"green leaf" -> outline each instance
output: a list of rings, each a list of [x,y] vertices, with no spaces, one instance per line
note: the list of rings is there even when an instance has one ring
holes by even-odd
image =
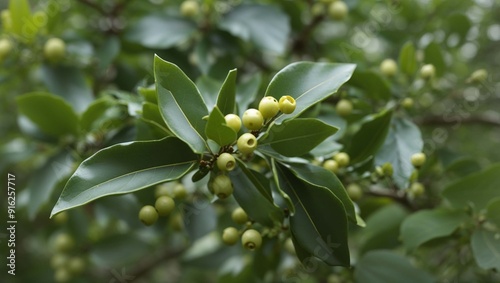
[[[157,104],[154,104],[149,102],[145,102],[143,103],[142,112],[142,117],[146,120],[157,125],[158,127],[162,129],[167,133],[171,134],[169,130],[168,131],[168,127],[162,117],[161,114],[160,110]]]
[[[265,96],[273,96],[279,100],[283,95],[291,95],[296,101],[297,106],[294,112],[290,114],[280,114],[275,121],[276,124],[282,123],[285,119],[297,117],[310,107],[325,99],[338,90],[342,84],[349,80],[355,68],[355,64],[318,63],[310,62],[298,62],[288,65],[277,73],[270,82],[266,91]]]
[[[281,124],[271,126],[265,136],[259,140],[259,144],[265,145],[268,144],[276,151],[281,154],[288,157],[299,156],[303,155],[307,153],[318,145],[324,140],[335,133],[338,129],[323,122],[317,119],[309,118],[297,118],[285,121]]]
[[[93,245],[92,249],[90,250],[89,255],[93,262],[101,266],[121,266],[134,263],[138,261],[146,254],[153,252],[150,242],[137,234],[133,233],[116,233]]]
[[[159,49],[164,49],[183,43],[196,32],[197,28],[195,23],[186,19],[162,15],[151,15],[141,18],[137,23],[130,25],[130,29],[125,32],[125,38],[127,41],[139,44],[145,47]]]
[[[462,44],[467,38],[468,33],[472,25],[471,21],[467,15],[458,13],[457,13],[450,15],[446,20],[445,30],[447,34],[447,38],[453,35],[458,35],[460,39],[460,44]]]
[[[219,24],[221,29],[227,31],[233,35],[251,42],[264,51],[271,51],[282,55],[286,50],[288,39],[290,32],[289,20],[288,16],[279,9],[269,5],[254,5],[244,4],[236,7],[223,17]]]
[[[184,141],[197,153],[203,153],[207,147],[205,141],[205,122],[202,118],[209,114],[206,106],[196,86],[178,66],[169,62],[163,60],[159,57],[155,56],[154,70],[158,100],[158,105],[160,108],[162,116],[172,133]]]
[[[208,108],[211,108],[217,105],[217,98],[221,84],[220,82],[214,79],[207,76],[201,76],[197,79],[196,84]]]
[[[13,32],[20,37],[25,40],[30,41],[35,37],[38,29],[34,26],[29,25],[32,19],[29,3],[27,0],[9,0],[9,8],[10,16],[12,27]]]
[[[437,209],[435,210],[422,210],[415,213],[406,218],[402,224],[400,230],[401,239],[408,250],[412,250],[429,241],[436,238],[445,237],[451,235],[460,225],[467,218],[463,211],[453,211],[442,209]]]
[[[228,74],[223,84],[222,85],[217,98],[217,105],[223,115],[231,114],[235,113],[235,106],[236,86],[236,82],[237,70],[233,68]]]
[[[262,79],[261,73],[256,73],[245,81],[237,85],[237,91],[236,99],[239,116],[242,117],[244,111],[248,109],[250,104],[254,101],[259,91]]]
[[[290,169],[295,176],[304,181],[310,184],[327,188],[341,201],[343,205],[347,215],[352,222],[356,223],[356,215],[353,203],[352,202],[347,194],[346,190],[336,175],[320,166],[316,166],[311,164],[303,163],[289,163]]]
[[[157,141],[142,141],[117,144],[101,150],[82,162],[75,172],[68,181],[59,199],[53,209],[51,216],[62,211],[86,204],[93,200],[110,195],[124,194],[143,189],[160,183],[178,179],[187,173],[196,163],[198,156],[192,152],[188,146],[177,138],[170,137]]]
[[[30,219],[34,219],[40,208],[48,202],[53,192],[59,183],[68,177],[73,171],[73,159],[70,152],[65,150],[61,150],[49,158],[43,165],[36,169],[34,173],[30,178],[26,188],[29,193],[29,197],[28,214]]]
[[[295,205],[295,214],[290,217],[290,229],[296,241],[310,254],[320,259],[330,265],[350,266],[349,250],[347,243],[347,217],[343,204],[331,191],[324,187],[311,184],[296,177],[287,167],[277,164],[279,186],[284,192],[288,194]]]
[[[455,207],[460,208],[469,205],[473,205],[473,208],[477,211],[485,208],[490,200],[500,197],[500,192],[498,189],[500,186],[500,164],[497,163],[480,172],[471,174],[449,185],[443,190],[442,195]]]
[[[500,197],[489,202],[488,206],[487,207],[487,212],[486,216],[488,220],[489,221],[500,227]]]
[[[401,71],[406,74],[410,76],[414,74],[416,72],[417,68],[417,64],[415,48],[412,42],[407,42],[402,48],[399,55],[399,63]]]
[[[411,156],[415,153],[420,153],[423,149],[423,140],[419,128],[411,121],[407,119],[398,117],[394,117],[391,122],[391,126],[382,146],[378,151],[375,157],[375,164],[380,165],[388,162],[392,164],[393,168],[393,179],[400,189],[406,189],[408,186],[409,179],[414,169],[413,165],[411,163]]]
[[[237,159],[237,168],[229,173],[229,175],[234,187],[234,196],[239,205],[245,210],[250,218],[268,227],[274,227],[274,221],[281,222],[284,216],[282,210],[274,204],[270,188],[269,179],[264,176],[260,173],[247,168],[245,164],[241,160]]]
[[[85,79],[83,72],[76,67],[57,65],[43,65],[41,69],[41,76],[42,80],[50,92],[62,97],[69,103],[70,103],[77,113],[80,113],[87,109],[88,105],[93,101],[93,94],[91,89]]]
[[[399,283],[403,282],[420,283],[434,283],[436,281],[431,275],[424,271],[416,268],[412,265],[409,259],[392,251],[384,250],[378,250],[367,253],[358,261],[354,274],[354,282],[359,283]]]
[[[223,114],[216,105],[212,111],[209,116],[205,132],[207,137],[212,140],[216,142],[218,145],[223,146],[232,144],[236,139],[237,135],[235,131],[227,125]]]
[[[442,48],[439,44],[435,42],[430,42],[432,43],[428,44],[424,51],[424,61],[426,64],[430,64],[434,65],[436,72],[437,76],[442,76],[445,72],[447,68],[442,52]]]
[[[387,100],[391,98],[391,90],[388,81],[379,74],[373,71],[362,71],[356,70],[349,82],[349,84],[357,87],[365,91],[370,98],[376,99]]]
[[[123,124],[123,119],[126,114],[126,110],[124,105],[118,104],[116,100],[114,100],[107,96],[105,96],[92,102],[86,110],[82,113],[80,121],[80,126],[84,131],[89,132],[97,130],[101,130],[113,128]]]
[[[354,135],[347,151],[353,164],[359,162],[361,162],[374,155],[380,147],[383,144],[389,130],[392,114],[392,110],[385,110],[380,113],[367,117],[366,121],[362,124],[360,128]]]
[[[149,103],[157,104],[158,103],[156,89],[154,85],[153,85],[149,87],[139,87],[138,89],[138,93],[143,97],[146,102],[151,102]]]
[[[67,135],[77,135],[79,127],[79,119],[77,115],[69,104],[61,98],[47,93],[31,93],[29,94],[25,94],[16,98],[19,112],[25,116],[39,128],[44,133],[51,136],[59,137]]]
[[[495,231],[488,231],[479,229],[474,232],[471,239],[471,246],[474,257],[477,263],[481,268],[486,269],[493,269],[500,270],[500,241],[499,232]]]
[[[190,241],[194,242],[199,239],[213,231],[217,228],[217,216],[215,208],[211,203],[205,200],[200,199],[196,199],[194,203],[188,203],[178,204],[177,208],[183,210],[183,219],[184,225],[189,236]]]

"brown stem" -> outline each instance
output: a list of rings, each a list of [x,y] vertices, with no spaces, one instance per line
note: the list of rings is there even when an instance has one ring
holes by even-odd
[[[304,28],[295,39],[292,44],[292,52],[295,52],[300,53],[304,50],[306,45],[309,40],[312,33],[317,26],[324,20],[325,16],[323,15],[317,15]]]
[[[391,199],[397,202],[406,207],[412,211],[416,211],[419,209],[411,202],[410,202],[405,193],[401,191],[394,191],[384,190],[370,189],[366,194],[373,196],[382,197],[386,197]]]

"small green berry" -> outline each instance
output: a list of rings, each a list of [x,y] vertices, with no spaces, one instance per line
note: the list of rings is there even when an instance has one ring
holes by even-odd
[[[13,48],[13,45],[9,39],[7,39],[3,38],[5,39],[0,39],[0,60],[1,60],[6,57],[10,53]]]
[[[252,229],[248,229],[243,233],[241,238],[242,244],[245,248],[252,251],[257,249],[261,247],[262,241],[262,237],[260,233],[256,230]]]
[[[339,276],[335,274],[330,274],[332,275],[329,275],[327,279],[327,283],[341,283],[342,281]]]
[[[68,282],[70,281],[72,277],[71,274],[67,268],[59,268],[55,270],[54,278],[55,282],[59,283],[63,283]]]
[[[426,155],[423,153],[416,153],[411,156],[411,162],[413,166],[417,168],[422,166],[425,163],[426,159]]]
[[[170,197],[166,196],[162,196],[158,198],[157,198],[155,202],[155,207],[157,211],[160,216],[168,216],[175,207],[175,203],[173,199]]]
[[[435,76],[435,67],[431,64],[425,64],[427,65],[423,65],[420,71],[420,74],[422,78],[427,80]]]
[[[64,268],[68,262],[69,260],[67,255],[63,253],[55,253],[50,260],[50,265],[53,269]]]
[[[336,1],[332,3],[331,3],[329,7],[329,15],[335,20],[341,20],[345,19],[348,14],[348,6],[342,1]]]
[[[227,175],[218,175],[214,180],[213,182],[213,186],[214,194],[218,196],[219,199],[224,199],[230,196],[233,192],[233,186],[230,179]]]
[[[323,164],[323,168],[324,168],[334,173],[337,173],[339,168],[339,166],[338,162],[332,159],[328,159],[330,160],[326,160]]]
[[[233,211],[231,215],[233,221],[238,224],[245,224],[248,220],[248,216],[244,210],[240,207],[239,207],[234,210]]]
[[[258,109],[259,111],[265,119],[273,118],[279,111],[279,102],[274,97],[270,96],[265,96],[267,97],[262,98],[259,104]]]
[[[200,8],[198,2],[194,0],[186,0],[181,4],[180,9],[181,15],[185,17],[194,17],[198,15],[200,10]]]
[[[264,122],[264,118],[260,111],[252,108],[245,111],[242,118],[243,125],[249,130],[258,130],[262,128]]]
[[[363,194],[363,190],[362,189],[358,184],[352,183],[353,184],[349,184],[346,189],[348,194],[351,199],[351,200],[356,201],[362,198]]]
[[[380,65],[380,70],[383,75],[390,77],[394,76],[397,72],[398,66],[397,68],[397,63],[392,59],[384,59]]]
[[[352,113],[353,107],[352,103],[349,100],[345,99],[341,99],[336,105],[336,111],[339,116],[344,117],[348,116]]]
[[[150,205],[145,205],[147,206],[142,207],[140,211],[139,212],[139,218],[141,222],[147,226],[151,226],[152,225],[157,221],[158,217],[158,213],[154,207]]]
[[[74,247],[75,243],[74,240],[69,234],[65,233],[61,233],[56,236],[56,237],[54,241],[54,250],[57,252],[66,252],[70,250]]]
[[[178,183],[174,186],[173,191],[173,193],[174,197],[178,199],[182,199],[186,198],[187,194],[187,192],[186,188],[183,184],[179,183]]]
[[[84,259],[80,257],[73,257],[68,261],[68,265],[67,267],[69,272],[73,274],[78,274],[82,273],[85,269],[85,266],[86,264]]]
[[[223,230],[222,238],[223,242],[227,245],[235,245],[239,238],[239,233],[237,229],[233,227],[228,227]]]
[[[158,198],[162,196],[171,196],[171,193],[168,186],[168,183],[162,183],[164,184],[157,185],[155,189],[155,198]]]
[[[69,216],[67,211],[64,211],[57,214],[53,217],[54,222],[60,225],[65,224],[68,220]]]
[[[468,82],[481,83],[485,81],[488,77],[488,72],[484,69],[478,69],[471,74],[468,80]]]
[[[169,224],[172,229],[176,231],[182,231],[184,228],[184,224],[182,216],[180,213],[176,213],[169,217]]]
[[[384,176],[389,177],[391,177],[393,174],[393,167],[391,163],[387,162],[382,165],[382,169],[384,174]]]
[[[409,189],[411,194],[415,197],[417,197],[422,195],[425,193],[425,189],[424,185],[418,182],[415,182],[411,184],[410,189]]]
[[[412,108],[413,108],[414,102],[415,101],[411,98],[408,97],[404,98],[401,104],[402,104],[403,108],[404,108],[408,110]]]
[[[279,108],[282,113],[286,114],[290,114],[294,112],[296,108],[296,102],[294,98],[288,95],[284,95],[286,96],[282,96],[279,101]]]
[[[350,158],[348,154],[344,152],[340,152],[336,154],[335,154],[333,158],[337,162],[340,167],[346,167],[348,166],[350,162]]]
[[[231,128],[237,133],[238,133],[241,128],[242,123],[240,117],[234,114],[227,114],[225,117],[226,124]]]
[[[253,152],[257,147],[258,142],[256,138],[253,134],[249,133],[245,133],[238,138],[237,143],[238,149],[242,154],[247,155],[253,153]]]
[[[222,171],[230,171],[234,170],[236,166],[236,162],[234,157],[230,154],[226,152],[224,153],[222,153],[217,159],[217,167]]]
[[[51,38],[45,43],[44,48],[44,55],[46,59],[53,62],[57,62],[64,58],[66,53],[66,46],[64,41],[58,38]]]

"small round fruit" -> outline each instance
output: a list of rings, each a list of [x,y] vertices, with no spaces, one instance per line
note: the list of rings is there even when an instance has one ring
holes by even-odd
[[[340,152],[334,155],[334,159],[338,164],[341,167],[346,167],[348,166],[350,162],[350,158],[348,154],[344,152]]]
[[[311,14],[316,17],[319,16],[323,15],[325,12],[325,5],[326,4],[317,2],[318,3],[314,3],[311,8]]]
[[[73,257],[68,261],[68,265],[67,267],[69,271],[73,274],[78,274],[82,273],[85,269],[85,266],[86,264],[84,259],[80,257]]]
[[[274,97],[270,96],[265,96],[267,97],[262,98],[259,104],[258,109],[259,111],[265,119],[273,118],[279,111],[279,102]]]
[[[239,238],[239,233],[237,229],[233,227],[228,227],[223,230],[222,239],[225,244],[230,245],[235,245]]]
[[[178,183],[174,186],[173,191],[173,193],[174,197],[178,199],[182,199],[186,198],[187,194],[187,192],[186,188],[183,184],[179,183]]]
[[[181,15],[183,15],[185,17],[194,17],[198,15],[200,10],[200,8],[198,2],[193,0],[186,0],[181,4],[180,9]]]
[[[50,266],[54,269],[62,268],[65,267],[68,262],[68,257],[66,254],[62,253],[57,253],[53,255],[50,260]]]
[[[166,183],[162,183],[164,184],[157,185],[155,189],[155,198],[158,198],[162,196],[169,196],[171,195],[168,184]]]
[[[75,245],[74,240],[69,234],[65,233],[62,233],[57,235],[54,241],[54,250],[57,252],[66,252],[72,249]]]
[[[474,71],[469,78],[468,81],[478,83],[480,83],[485,82],[488,76],[488,72],[484,69],[479,69],[475,71]]]
[[[230,196],[233,192],[233,186],[230,179],[227,175],[219,175],[214,179],[213,184],[213,186],[214,194],[218,196],[219,199],[224,199]]]
[[[261,247],[262,241],[262,237],[260,233],[256,230],[252,229],[248,229],[243,233],[241,238],[242,244],[245,248],[252,251],[257,249]]]
[[[416,153],[411,156],[411,162],[413,166],[417,168],[422,166],[425,163],[426,159],[426,155],[423,153]]]
[[[410,192],[413,196],[417,197],[423,195],[425,193],[425,189],[424,185],[418,182],[414,182],[410,187]]]
[[[10,40],[8,39],[0,39],[0,60],[7,56],[11,51],[13,47],[13,46]]]
[[[241,124],[242,124],[241,120],[239,116],[234,114],[227,114],[225,117],[226,124],[231,128],[237,133],[238,133],[241,128]]]
[[[282,96],[279,101],[279,108],[281,112],[285,114],[289,114],[293,113],[296,108],[296,102],[294,98],[288,95],[284,96]]]
[[[147,226],[151,226],[152,225],[157,221],[158,217],[158,213],[154,207],[150,205],[145,205],[147,206],[142,207],[140,211],[139,212],[139,218],[141,222]]]
[[[229,153],[225,152],[226,153],[222,153],[217,159],[217,167],[222,171],[230,171],[234,170],[236,166],[236,162],[234,157]]]
[[[336,1],[332,3],[331,3],[329,7],[329,16],[336,20],[341,20],[345,19],[348,13],[348,6],[342,1]]]
[[[257,147],[257,140],[255,136],[253,134],[249,133],[245,133],[238,138],[237,142],[238,150],[242,153],[246,155],[253,153],[253,152]]]
[[[60,283],[69,282],[71,279],[71,274],[68,269],[64,268],[59,268],[55,271],[54,278],[55,282]]]
[[[327,279],[327,283],[341,283],[342,281],[339,276],[335,274],[330,274],[332,275],[329,275]]]
[[[393,167],[391,163],[387,162],[382,165],[382,169],[384,174],[384,176],[389,177],[391,177],[393,174]]]
[[[252,108],[250,108],[244,112],[242,119],[243,125],[249,130],[258,130],[262,128],[264,122],[264,118],[259,110]]]
[[[175,207],[175,203],[173,199],[170,197],[166,196],[162,196],[158,198],[157,198],[155,203],[155,207],[157,211],[159,216],[168,216]]]
[[[169,224],[172,229],[176,231],[182,231],[184,228],[184,222],[181,214],[180,213],[176,213],[169,217]]]
[[[245,224],[248,220],[248,216],[244,210],[240,207],[239,207],[234,210],[233,211],[231,215],[233,221],[238,224]]]
[[[352,183],[354,184],[349,184],[346,189],[348,194],[351,199],[351,200],[356,201],[360,199],[363,195],[363,191],[361,187],[357,184]]]
[[[401,101],[401,105],[404,106],[402,107],[408,110],[412,108],[413,108],[414,102],[415,101],[411,98],[407,97],[408,98],[404,98],[402,102]]]
[[[380,65],[380,70],[383,75],[390,77],[394,76],[397,72],[398,66],[397,68],[397,63],[392,59],[384,59]]]
[[[423,65],[420,71],[420,74],[423,79],[429,79],[435,76],[435,67],[431,64],[425,64],[427,65]]]
[[[44,50],[44,54],[45,58],[51,61],[55,62],[59,61],[64,58],[66,51],[66,46],[64,41],[58,38],[51,38],[45,43]]]
[[[345,117],[351,114],[353,109],[353,105],[352,104],[349,100],[345,99],[341,99],[336,105],[336,111],[339,116],[344,117]]]
[[[66,211],[64,211],[57,214],[53,217],[54,222],[60,225],[65,224],[68,220],[68,212]]]
[[[378,177],[382,177],[384,176],[384,172],[382,166],[376,166],[375,169],[375,173],[376,173]]]
[[[337,173],[339,168],[339,166],[338,162],[332,159],[328,159],[330,160],[326,160],[323,164],[323,168],[324,168],[334,173]]]

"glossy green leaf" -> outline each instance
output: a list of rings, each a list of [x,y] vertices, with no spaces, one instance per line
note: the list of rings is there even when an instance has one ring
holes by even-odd
[[[138,93],[143,97],[146,102],[151,102],[149,103],[158,104],[156,90],[154,84],[153,86],[147,87],[139,87],[138,89]]]
[[[489,231],[478,229],[472,235],[471,242],[471,246],[474,257],[477,263],[481,268],[486,269],[493,269],[500,270],[500,239],[498,231]]]
[[[241,160],[237,159],[237,165],[236,169],[230,172],[229,175],[234,187],[233,195],[240,206],[245,210],[250,218],[262,224],[270,227],[274,226],[274,221],[281,221],[283,218],[283,211],[273,203],[273,200],[270,188],[269,179],[265,177],[260,173],[247,168],[245,164]]]
[[[365,91],[369,98],[386,100],[391,98],[391,91],[390,87],[389,82],[385,79],[379,74],[373,71],[362,71],[356,70],[349,82],[349,84],[357,87]]]
[[[39,128],[44,133],[51,136],[60,137],[67,135],[77,135],[79,127],[79,118],[70,105],[60,97],[46,93],[31,93],[16,97],[19,112],[25,116]]]
[[[28,41],[30,41],[35,38],[38,28],[35,26],[28,26],[32,19],[32,17],[28,0],[9,0],[9,8],[11,23],[12,31],[22,39]]]
[[[93,94],[92,90],[86,81],[82,70],[72,66],[52,65],[47,64],[42,66],[41,71],[41,78],[44,83],[50,92],[64,98],[69,103],[70,103],[77,113],[80,113],[87,109],[88,105],[93,101]]]
[[[207,76],[201,76],[197,79],[196,84],[208,108],[210,109],[217,105],[217,99],[219,91],[221,87],[221,83],[218,81],[214,79]]]
[[[119,54],[121,48],[121,44],[120,40],[118,36],[110,36],[105,39],[98,48],[95,55],[98,59],[100,71],[105,71],[109,67]]]
[[[408,250],[412,250],[433,239],[451,235],[460,225],[464,221],[466,220],[466,214],[462,211],[452,211],[444,209],[436,209],[434,210],[421,210],[407,217],[402,224],[400,230],[401,239]]]
[[[109,97],[105,96],[92,102],[86,110],[82,114],[80,120],[80,125],[82,129],[87,132],[100,129],[109,128],[113,124],[123,123],[123,114],[120,108],[121,106],[116,104],[118,103]]]
[[[163,119],[159,108],[158,105],[149,102],[145,102],[143,103],[142,112],[142,116],[144,119],[156,124],[167,132],[169,133],[168,127]]]
[[[178,179],[187,173],[197,162],[198,157],[187,145],[177,138],[171,137],[156,141],[142,141],[117,144],[101,150],[82,162],[75,172],[70,178],[52,211],[51,216],[62,211],[83,205],[93,200],[106,196],[128,193],[146,188],[160,183]]]
[[[446,63],[443,56],[442,51],[443,48],[437,43],[435,42],[431,42],[424,50],[424,61],[426,64],[430,64],[434,65],[436,71],[436,75],[438,76],[442,76],[445,72],[447,68]]]
[[[223,84],[222,85],[217,98],[217,105],[223,115],[231,114],[235,113],[235,106],[236,86],[236,82],[237,70],[233,68],[228,74]]]
[[[500,197],[500,192],[498,189],[500,186],[500,164],[495,164],[480,172],[471,174],[449,185],[443,190],[442,195],[454,206],[460,208],[471,204],[475,210],[478,211],[485,208],[490,200]]]
[[[246,41],[251,42],[264,51],[271,51],[280,54],[285,52],[288,41],[288,37],[290,33],[290,29],[288,16],[279,9],[273,6],[267,5],[257,5],[243,4],[232,9],[229,13],[224,16],[219,24],[221,29],[225,30],[234,35]]]
[[[277,166],[279,185],[280,188],[289,195],[295,206],[295,214],[290,217],[290,229],[296,241],[310,254],[320,259],[330,265],[350,266],[349,250],[347,243],[347,216],[343,204],[331,191],[324,187],[311,184],[300,179],[293,174],[291,170],[282,165]]]
[[[407,42],[402,48],[399,55],[399,65],[402,72],[410,76],[414,74],[415,73],[417,69],[417,65],[416,54],[415,48],[412,42]]]
[[[58,184],[68,177],[74,171],[73,164],[74,161],[69,151],[62,150],[52,156],[41,166],[35,170],[29,180],[29,182],[26,186],[26,190],[29,191],[29,197],[28,214],[31,220],[34,218],[41,207],[49,201],[52,194],[57,187]],[[62,189],[62,186],[58,189]]]
[[[285,119],[297,117],[310,107],[323,100],[336,92],[343,84],[349,80],[355,68],[355,64],[318,63],[310,62],[298,62],[288,65],[277,73],[270,82],[266,91],[265,96],[273,96],[279,100],[283,95],[291,95],[296,101],[297,106],[294,112],[290,114],[280,114],[274,122],[278,124],[282,123]]]
[[[216,107],[214,107],[209,116],[205,132],[207,137],[212,140],[216,142],[218,145],[222,146],[229,145],[236,141],[237,136],[235,131],[227,125],[223,114],[216,105]]]
[[[281,124],[271,126],[269,130],[263,138],[259,140],[259,144],[265,145],[268,144],[277,152],[288,157],[304,155],[314,148],[324,140],[335,133],[338,129],[323,122],[317,119],[309,118],[295,118],[284,122]]]
[[[215,208],[209,201],[204,200],[200,199],[196,199],[196,201],[192,203],[177,204],[177,208],[182,209],[183,213],[183,219],[184,225],[191,241],[193,242],[199,239],[213,231],[217,228],[217,216]]]
[[[486,213],[487,220],[493,223],[499,227],[500,227],[500,197],[489,202],[488,206],[487,207],[487,215]]]
[[[288,163],[293,174],[302,180],[313,185],[324,187],[330,190],[342,203],[349,219],[354,223],[356,223],[356,215],[353,203],[352,202],[347,194],[346,190],[336,175],[322,167],[306,163]]]
[[[389,131],[392,114],[391,110],[385,110],[380,113],[367,117],[366,121],[362,124],[360,128],[354,135],[347,151],[350,156],[352,164],[353,163],[361,162],[374,155],[384,142]]]
[[[354,282],[359,283],[399,283],[403,282],[420,283],[433,283],[437,281],[428,273],[413,266],[407,257],[388,250],[378,250],[376,251],[372,251],[364,255],[357,264],[354,273]]]
[[[408,186],[409,179],[414,169],[413,165],[411,163],[411,157],[413,154],[421,152],[423,149],[423,140],[419,128],[411,121],[407,119],[398,117],[394,117],[391,122],[391,126],[382,146],[378,151],[375,157],[375,165],[381,165],[387,162],[391,163],[393,167],[393,179],[400,189],[406,189]]]
[[[196,32],[197,28],[195,23],[186,19],[162,15],[151,15],[141,18],[137,23],[130,25],[129,29],[125,31],[125,39],[130,42],[136,43],[149,48],[164,49],[183,43],[188,39]]]
[[[154,69],[156,86],[158,98],[158,105],[160,108],[162,116],[171,132],[184,141],[197,153],[202,153],[206,150],[205,135],[205,127],[206,123],[202,118],[209,114],[206,106],[196,86],[178,66],[169,62],[163,60],[156,55]]]

